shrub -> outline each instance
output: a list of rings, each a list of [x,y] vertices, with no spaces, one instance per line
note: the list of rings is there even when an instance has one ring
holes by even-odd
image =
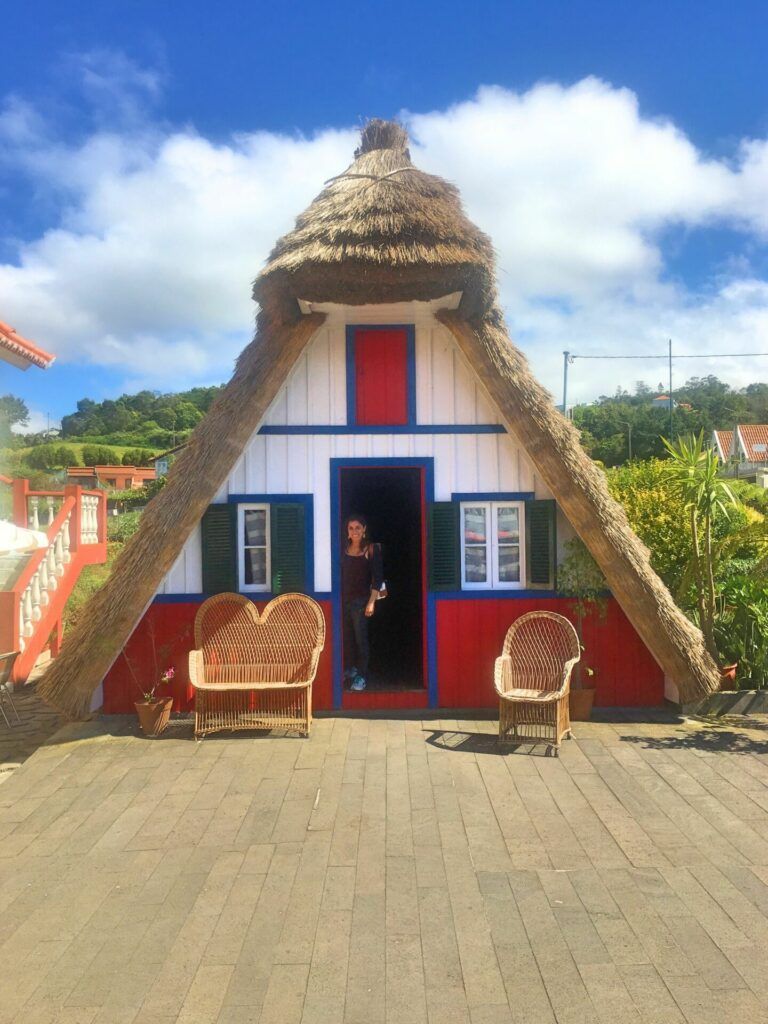
[[[89,445],[83,445],[82,453],[83,465],[91,467],[97,465],[111,465],[120,464],[122,461],[114,449],[105,446]]]
[[[65,444],[43,444],[35,447],[24,455],[23,463],[30,468],[40,470],[65,469],[69,466],[82,464],[75,448]]]
[[[132,448],[125,451],[122,460],[122,464],[126,466],[145,466],[149,464],[149,460],[151,456],[151,450],[144,448]]]
[[[137,510],[124,512],[117,516],[110,516],[108,519],[108,540],[125,543],[138,529],[142,513]]]

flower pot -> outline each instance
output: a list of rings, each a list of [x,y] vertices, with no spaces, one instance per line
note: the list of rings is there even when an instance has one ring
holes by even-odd
[[[145,735],[155,737],[160,735],[167,727],[170,717],[173,701],[172,696],[152,702],[134,702],[142,731]]]
[[[723,666],[720,668],[721,690],[728,681],[735,680],[738,666],[738,662],[731,665]]]
[[[587,721],[590,719],[594,701],[595,691],[595,687],[584,687],[576,689],[569,690],[569,713],[571,721]]]

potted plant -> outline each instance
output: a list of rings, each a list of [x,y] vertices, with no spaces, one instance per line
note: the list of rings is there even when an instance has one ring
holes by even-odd
[[[573,609],[575,613],[575,626],[581,650],[585,651],[583,639],[584,619],[591,614],[598,614],[601,619],[605,618],[607,607],[605,594],[607,585],[604,577],[584,545],[578,538],[574,538],[565,544],[566,558],[558,567],[557,584],[558,593],[573,600]],[[595,670],[582,660],[575,666],[569,696],[569,713],[572,721],[586,721],[590,719],[595,695]]]
[[[158,689],[171,681],[175,674],[174,668],[170,666],[151,687],[143,692],[141,701],[136,701],[135,706],[142,731],[145,735],[155,737],[160,735],[167,727],[170,717],[173,701],[173,696],[161,697],[157,695]]]
[[[768,582],[762,572],[751,576],[736,576],[725,582],[717,599],[714,635],[723,664],[720,671],[724,689],[762,689],[768,686]]]

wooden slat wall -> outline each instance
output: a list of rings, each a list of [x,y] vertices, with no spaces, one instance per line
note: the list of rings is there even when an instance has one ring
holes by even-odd
[[[225,502],[230,494],[314,494],[315,523],[315,588],[322,592],[331,588],[329,459],[343,457],[369,458],[430,457],[435,459],[435,500],[448,500],[454,492],[493,491],[534,491],[539,498],[552,497],[513,438],[503,434],[439,435],[397,433],[389,435],[254,435],[215,500]],[[416,322],[416,379],[417,419],[420,424],[495,423],[499,421],[491,404],[467,367],[451,334],[433,319],[422,318]],[[346,345],[344,324],[337,321],[324,326],[317,332],[270,409],[265,422],[272,425],[346,425]],[[202,592],[198,532],[194,533],[158,593],[177,594]]]
[[[437,598],[438,689],[440,705],[446,707],[495,707],[498,701],[493,685],[493,667],[510,624],[521,615],[533,610],[552,610],[573,618],[571,602],[561,598],[511,599],[441,600]],[[616,602],[609,599],[606,619],[590,618],[584,628],[584,663],[595,669],[596,706],[653,706],[662,703],[664,695],[663,674]]]

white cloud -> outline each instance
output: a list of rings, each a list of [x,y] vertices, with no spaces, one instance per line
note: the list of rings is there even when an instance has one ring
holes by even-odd
[[[57,430],[61,427],[59,422],[50,418],[49,414],[34,409],[30,409],[28,419],[25,424],[16,424],[11,428],[12,432],[21,434],[40,433],[47,430]]]
[[[483,87],[473,99],[443,111],[404,115],[412,134],[415,163],[457,182],[471,217],[492,236],[499,255],[499,286],[511,327],[544,382],[559,393],[563,347],[575,351],[663,351],[669,335],[679,351],[768,350],[768,283],[754,278],[746,252],[768,236],[768,140],[743,140],[730,162],[705,156],[672,122],[642,116],[635,94],[591,78],[569,87],[546,83],[520,94]],[[160,92],[160,78],[117,60],[111,78],[102,59],[86,66],[88,90],[114,117],[115,130],[97,129],[74,145],[59,141],[30,106],[16,97],[0,116],[0,140],[17,166],[60,197],[60,222],[19,248],[16,262],[0,266],[0,305],[3,315],[58,353],[59,359],[94,363],[122,370],[131,384],[167,387],[226,378],[238,351],[250,336],[253,314],[249,287],[274,242],[329,178],[348,164],[357,138],[353,130],[323,130],[310,137],[245,132],[215,143],[193,131],[166,129],[145,112]],[[672,227],[692,231],[724,226],[737,229],[745,244],[724,254],[702,293],[670,281],[663,239]],[[592,363],[574,367],[572,396],[586,398],[642,377],[656,384],[656,365]],[[768,365],[737,361],[679,364],[679,375],[714,372],[740,385],[767,375]]]

